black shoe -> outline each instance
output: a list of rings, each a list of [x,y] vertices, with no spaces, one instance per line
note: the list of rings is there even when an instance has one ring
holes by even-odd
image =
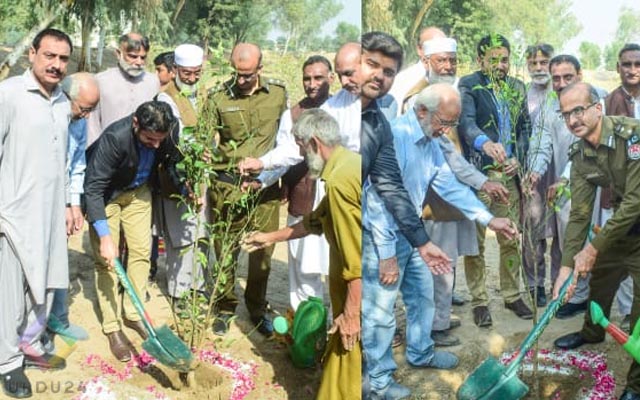
[[[35,368],[43,370],[61,370],[66,368],[66,363],[65,359],[55,355],[46,353],[40,356],[34,356],[24,355],[24,368],[27,369],[31,368]]]
[[[440,347],[456,346],[460,344],[460,339],[451,333],[447,330],[431,330],[431,337],[434,342],[435,346]]]
[[[272,321],[268,317],[263,315],[264,316],[252,317],[251,316],[251,320],[256,327],[258,331],[264,336],[268,338],[272,336],[274,331]]]
[[[529,289],[531,296],[531,298],[536,299],[536,306],[539,308],[545,307],[547,304],[547,298],[544,289],[544,287],[538,286],[537,289],[537,297],[535,292],[536,292],[535,288],[531,288]]]
[[[627,389],[624,390],[619,400],[640,400],[640,394],[634,392],[627,388]]]
[[[461,306],[465,304],[465,301],[463,297],[455,293],[453,293],[452,296],[452,305],[457,306]]]
[[[3,390],[6,395],[13,398],[28,398],[32,396],[32,388],[30,382],[26,376],[22,367],[19,367],[5,374],[0,374],[1,380],[2,378]]]
[[[505,303],[505,308],[506,308],[512,311],[520,318],[525,320],[529,320],[533,318],[533,314],[531,310],[524,302],[521,298],[511,303]]]
[[[214,334],[220,336],[225,336],[228,331],[231,320],[234,314],[226,313],[220,313],[215,316],[214,321],[212,325],[212,329]]]
[[[489,310],[487,306],[477,306],[472,309],[473,314],[474,318],[474,323],[479,327],[488,327],[492,325],[492,319]]]
[[[563,336],[559,338],[554,341],[554,347],[565,350],[571,350],[579,347],[585,344],[594,343],[599,343],[605,340],[604,339],[593,341],[589,341],[585,339],[581,336],[580,332],[575,332]]]
[[[567,303],[561,306],[558,310],[556,314],[556,318],[561,319],[566,319],[585,312],[587,308],[587,301],[580,303]]]

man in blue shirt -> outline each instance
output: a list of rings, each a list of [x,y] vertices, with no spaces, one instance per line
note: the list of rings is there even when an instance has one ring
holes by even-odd
[[[86,119],[90,113],[96,106],[99,101],[99,89],[97,83],[92,74],[86,73],[76,73],[65,78],[61,83],[61,88],[71,103],[71,120],[68,130],[67,156],[66,165],[69,180],[67,193],[66,218],[67,236],[81,232],[84,220],[83,214],[81,210],[81,197],[83,193],[83,186],[86,163],[85,152],[87,136],[86,131]],[[48,330],[54,333],[77,340],[88,340],[88,333],[81,327],[70,323],[68,317],[68,289],[55,289],[52,306],[47,325]],[[53,350],[52,341],[49,341],[49,349]]]
[[[372,398],[402,398],[410,395],[409,389],[393,381],[392,374],[397,369],[390,350],[395,327],[394,304],[400,290],[407,309],[406,359],[411,366],[423,368],[452,369],[459,363],[456,356],[448,352],[434,351],[434,341],[429,337],[435,309],[433,295],[433,280],[431,272],[425,265],[418,251],[412,247],[405,235],[401,232],[369,180],[365,183],[363,199],[363,245],[376,251],[362,252],[363,286],[362,315],[368,316],[363,319],[362,340],[366,363],[365,372],[370,384]],[[420,216],[427,191],[430,185],[441,198],[458,208],[466,217],[512,238],[517,232],[507,218],[495,218],[475,196],[469,187],[458,182],[448,165],[439,145],[433,138],[438,137],[457,124],[461,106],[459,94],[452,86],[445,84],[434,84],[425,89],[417,96],[415,108],[392,122],[394,146],[404,185],[407,190],[416,214]]]
[[[131,358],[127,339],[121,331],[122,324],[136,331],[144,340],[147,336],[146,331],[128,296],[124,298],[121,309],[117,290],[118,279],[112,267],[117,254],[121,226],[128,245],[128,274],[138,295],[144,293],[150,266],[151,210],[151,195],[148,182],[156,161],[161,159],[168,149],[160,146],[168,135],[179,127],[168,103],[151,101],[139,106],[134,114],[115,122],[106,129],[95,143],[87,149],[87,168],[84,186],[88,221],[91,225],[90,235],[96,264],[96,276],[103,331],[108,337],[111,351],[118,360],[127,361]],[[120,319],[122,307],[124,310],[124,319]]]

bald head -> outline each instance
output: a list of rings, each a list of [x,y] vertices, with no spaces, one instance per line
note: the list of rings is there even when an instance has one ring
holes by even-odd
[[[421,30],[417,40],[416,49],[418,54],[421,59],[424,55],[423,50],[423,45],[425,41],[437,38],[445,38],[446,36],[443,31],[436,27],[426,27]]]
[[[424,131],[425,135],[437,137],[445,133],[449,129],[457,124],[461,109],[461,100],[459,92],[450,84],[442,83],[436,83],[428,86],[419,93],[416,98],[414,109]]]
[[[243,95],[251,95],[259,85],[259,79],[262,68],[262,54],[260,49],[257,45],[250,43],[239,43],[234,48],[231,55],[231,63],[236,72],[235,79],[235,85]]]
[[[559,101],[566,95],[577,96],[581,98],[586,102],[592,103],[600,100],[598,93],[593,86],[585,82],[579,81],[571,84],[567,86],[559,92]]]
[[[335,61],[335,69],[340,81],[342,87],[346,90],[354,94],[359,94],[360,90],[360,78],[359,74],[360,68],[361,46],[360,43],[354,42],[348,42],[341,46],[336,54]]]
[[[262,61],[262,54],[260,48],[256,44],[250,43],[238,43],[234,48],[231,55],[231,61],[234,66],[238,65],[238,63],[244,63],[242,64],[250,63],[255,65],[256,67],[260,65]]]
[[[97,82],[92,74],[84,72],[80,72],[66,77],[61,84],[62,89],[72,102],[72,117],[74,120],[87,117],[91,110],[95,108],[100,98],[99,87]]]

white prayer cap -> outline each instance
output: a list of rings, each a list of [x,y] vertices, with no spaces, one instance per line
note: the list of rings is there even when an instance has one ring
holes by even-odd
[[[434,38],[423,43],[423,51],[425,56],[427,56],[438,53],[442,53],[457,52],[457,43],[455,39],[449,38]]]
[[[177,66],[188,67],[197,67],[202,65],[203,61],[204,53],[202,48],[198,46],[190,44],[184,44],[177,46],[174,52],[174,61]]]

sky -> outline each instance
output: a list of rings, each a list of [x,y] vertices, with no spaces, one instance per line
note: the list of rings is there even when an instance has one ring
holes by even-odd
[[[620,8],[626,6],[640,11],[640,1],[636,0],[573,0],[571,10],[582,26],[582,31],[575,37],[566,43],[562,52],[570,54],[578,54],[578,49],[581,42],[586,41],[596,43],[603,51],[605,45],[609,44],[613,39],[616,30]]]
[[[340,13],[334,18],[328,21],[322,27],[321,36],[333,36],[338,23],[344,21],[356,26],[361,27],[361,1],[357,0],[337,0],[343,7]],[[276,26],[269,32],[268,39],[276,39],[277,37],[282,35],[282,33]]]

